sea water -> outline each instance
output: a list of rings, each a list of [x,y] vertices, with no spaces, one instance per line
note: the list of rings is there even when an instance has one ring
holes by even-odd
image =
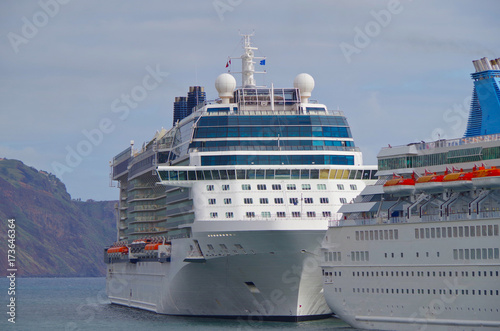
[[[321,320],[295,323],[277,322],[264,322],[253,319],[230,320],[224,319],[168,316],[146,311],[110,304],[105,294],[105,278],[16,278],[15,295],[8,295],[9,281],[4,276],[0,281],[2,316],[0,322],[0,330],[62,330],[66,331],[89,330],[123,331],[132,330],[259,330],[279,330],[283,329],[308,330],[354,330],[340,320],[333,318]],[[11,297],[15,297],[15,324],[8,321],[9,301]]]

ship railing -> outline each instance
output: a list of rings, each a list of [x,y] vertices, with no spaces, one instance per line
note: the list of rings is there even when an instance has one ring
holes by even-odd
[[[465,220],[470,219],[472,220],[479,219],[500,218],[500,211],[494,210],[492,211],[482,211],[478,213],[473,213],[470,215],[467,213],[452,213],[445,219],[450,221],[459,220]]]
[[[157,195],[153,193],[148,193],[150,194],[131,194],[129,198],[129,202],[131,202],[135,200],[149,200],[158,198],[158,196]]]
[[[164,232],[168,230],[167,228],[163,227],[148,227],[144,228],[136,228],[133,232],[132,234],[153,234],[157,232]]]
[[[414,145],[417,150],[428,150],[437,148],[459,146],[473,144],[481,142],[491,142],[500,140],[500,134],[492,134],[490,135],[486,135],[470,137],[459,138],[447,140],[443,139],[436,141],[432,142],[428,142],[416,143],[410,145]],[[401,146],[385,147],[387,148],[402,147]]]
[[[137,205],[129,208],[129,211],[151,210],[155,210],[163,208],[165,208],[165,206],[164,205],[160,205],[154,204],[156,205]]]
[[[342,226],[343,224],[343,220],[328,220],[328,227],[335,227]]]
[[[393,223],[391,224],[398,223],[404,223],[408,222],[408,219],[405,217],[390,217],[390,218],[387,223]]]
[[[421,218],[422,221],[425,222],[436,222],[440,220],[441,219],[440,215],[434,214],[436,215],[423,215]]]
[[[494,210],[496,211],[487,211],[479,212],[478,214],[474,213],[471,216],[467,213],[452,213],[446,217],[442,217],[438,214],[428,215],[423,215],[421,218],[417,216],[413,216],[408,219],[404,217],[378,218],[366,218],[352,219],[329,220],[328,225],[330,227],[334,227],[352,225],[365,225],[384,224],[407,223],[430,222],[466,220],[474,220],[483,219],[500,218],[500,211]]]
[[[340,116],[345,117],[345,115],[343,111],[339,110],[328,110],[328,113],[335,116]]]
[[[207,105],[215,104],[219,103],[217,101],[219,100],[206,100],[204,101],[199,103],[194,107],[192,108],[193,112],[195,112],[202,108],[206,106]]]
[[[150,188],[151,189],[156,187],[156,183],[146,184],[136,184],[130,183],[128,187],[128,189],[129,191],[133,189],[146,189]]]
[[[170,143],[159,143],[157,144],[157,148],[158,150],[171,149],[172,147],[172,142],[168,142]]]
[[[477,218],[500,218],[500,211],[484,211],[479,213],[479,217]]]
[[[350,226],[357,225],[355,226],[364,225],[371,225],[384,223],[388,223],[388,220],[384,218],[385,219],[371,218],[359,218],[361,219],[333,220],[329,221],[329,227],[346,226]]]
[[[136,216],[132,222],[145,222],[156,221],[160,220],[160,218],[156,216]]]
[[[464,220],[469,218],[468,213],[452,213],[446,218],[451,221],[454,220]]]
[[[117,155],[113,158],[113,165],[115,165],[131,157],[131,147],[128,147],[128,148],[124,150]]]

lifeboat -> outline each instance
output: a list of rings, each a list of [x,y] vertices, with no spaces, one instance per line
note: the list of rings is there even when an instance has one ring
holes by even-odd
[[[395,176],[386,182],[383,187],[384,193],[391,194],[395,196],[406,196],[410,195],[414,192],[415,188],[415,180],[412,178],[408,178],[406,179],[400,176]]]
[[[473,189],[474,186],[472,182],[473,172],[466,172],[460,171],[462,172],[455,172],[445,175],[443,179],[443,187],[455,191],[467,191]]]
[[[147,244],[144,249],[144,250],[149,251],[154,250],[158,250],[158,246],[161,244],[158,243],[154,243],[150,244]]]
[[[415,185],[416,190],[423,192],[430,193],[439,193],[443,192],[444,188],[443,187],[443,179],[446,175],[438,175],[436,173],[432,174],[427,174],[417,179]]]
[[[475,186],[478,187],[490,189],[495,188],[500,188],[500,170],[495,167],[491,167],[490,169],[485,169],[485,167],[480,167],[479,169],[473,172],[473,176],[472,181]]]
[[[124,246],[119,246],[115,247],[110,247],[107,251],[108,254],[114,253],[118,253],[127,254],[128,252],[128,247]]]

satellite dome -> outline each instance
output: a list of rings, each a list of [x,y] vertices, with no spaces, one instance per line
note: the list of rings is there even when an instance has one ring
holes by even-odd
[[[233,97],[233,91],[235,90],[236,86],[236,82],[235,78],[231,75],[227,73],[223,73],[217,77],[215,83],[215,87],[219,93],[219,97],[224,100],[224,99]]]
[[[302,73],[298,75],[297,75],[294,80],[294,87],[299,89],[301,95],[302,101],[306,103],[311,95],[312,90],[314,89],[315,84],[314,80],[312,76],[306,73]]]

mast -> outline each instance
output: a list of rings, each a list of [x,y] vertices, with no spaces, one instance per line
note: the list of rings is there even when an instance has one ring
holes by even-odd
[[[250,37],[254,35],[254,33],[251,34],[243,35],[244,39],[244,54],[241,55],[242,63],[242,87],[255,87],[256,83],[255,84],[254,74],[255,70],[254,65],[255,62],[253,61],[254,57],[254,50],[259,49],[251,46],[251,42]]]
[[[255,69],[255,64],[254,60],[258,59],[265,60],[265,57],[257,57],[254,55],[254,51],[259,49],[257,47],[253,47],[251,43],[251,37],[254,36],[254,33],[250,34],[240,34],[243,38],[243,45],[244,53],[239,57],[229,57],[229,59],[241,59],[242,63],[242,72],[227,71],[233,73],[242,73],[242,88],[253,88],[257,87],[255,79],[253,74],[259,74],[266,73],[266,71],[256,72]]]

